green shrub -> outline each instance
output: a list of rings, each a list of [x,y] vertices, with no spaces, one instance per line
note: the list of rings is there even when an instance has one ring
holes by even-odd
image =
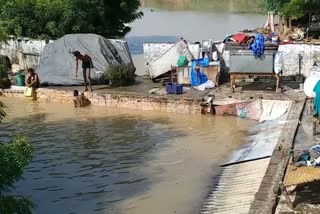
[[[3,89],[10,88],[11,84],[7,73],[11,66],[9,61],[8,63],[8,60],[6,56],[1,56],[0,54],[0,89]]]
[[[133,84],[135,81],[136,74],[135,76],[135,70],[131,67],[133,66],[125,65],[110,65],[106,72],[105,76],[107,81],[109,81],[109,84],[113,86],[127,86]]]
[[[9,80],[4,78],[0,78],[0,89],[6,89],[10,88],[11,85]]]
[[[14,184],[18,181],[23,178],[23,172],[24,168],[28,165],[32,158],[34,153],[33,147],[28,143],[27,139],[21,136],[13,138],[10,143],[4,143],[0,142],[0,214],[31,214],[34,207],[30,200],[21,196],[13,196],[10,193],[13,188],[14,190]],[[0,100],[0,124],[5,115],[6,115],[3,109],[4,107],[3,103]]]

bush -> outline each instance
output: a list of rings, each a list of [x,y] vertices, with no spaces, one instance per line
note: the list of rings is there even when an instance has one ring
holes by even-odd
[[[9,80],[7,72],[10,70],[11,66],[10,61],[6,56],[1,56],[0,54],[0,90],[1,88],[3,89],[10,88],[11,84],[10,80]]]
[[[131,67],[133,66],[125,65],[110,65],[110,66],[106,71],[106,72],[105,76],[107,81],[109,81],[109,84],[113,86],[127,86],[133,84],[135,81],[136,74],[135,76],[135,70]]]
[[[13,188],[14,190],[14,184],[22,178],[23,173],[23,169],[28,165],[31,160],[33,156],[33,148],[28,142],[26,138],[21,136],[13,138],[9,143],[4,143],[0,142],[0,214],[32,214],[33,204],[28,199],[21,196],[13,196],[10,193]],[[3,103],[0,100],[0,124],[5,115],[6,115],[3,109],[4,107]]]

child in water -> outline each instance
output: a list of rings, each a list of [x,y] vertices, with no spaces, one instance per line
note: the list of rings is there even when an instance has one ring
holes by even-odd
[[[79,93],[78,90],[74,90],[73,95],[74,96],[73,100],[74,106],[75,108],[80,107],[84,107],[90,105],[91,103],[89,99],[85,97],[83,91],[79,97]]]

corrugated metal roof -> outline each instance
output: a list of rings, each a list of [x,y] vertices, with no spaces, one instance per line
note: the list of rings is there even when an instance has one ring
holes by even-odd
[[[249,212],[252,203],[254,199],[255,194],[259,188],[268,166],[271,158],[266,158],[264,159],[228,166],[224,168],[222,174],[219,178],[218,186],[214,189],[205,202],[201,211],[200,214],[245,214]]]

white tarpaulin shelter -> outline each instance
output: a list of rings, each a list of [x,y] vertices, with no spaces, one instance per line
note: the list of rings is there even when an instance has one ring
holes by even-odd
[[[78,85],[83,84],[81,61],[79,64],[79,77],[75,78],[76,61],[73,52],[78,51],[87,54],[92,58],[93,66],[91,73],[91,77],[94,83],[101,83],[103,80],[105,70],[112,64],[119,64],[130,65],[133,73],[135,70],[131,56],[126,42],[121,40],[115,40],[107,39],[101,36],[93,34],[69,34],[50,44],[46,45],[41,56],[39,66],[37,70],[41,83],[46,83],[50,85]]]

